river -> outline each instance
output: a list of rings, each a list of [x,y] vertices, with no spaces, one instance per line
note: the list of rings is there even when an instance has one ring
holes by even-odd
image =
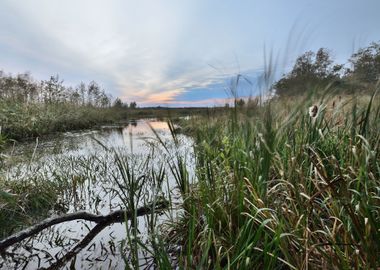
[[[152,217],[141,216],[137,220],[137,224],[139,241],[148,243],[150,231],[165,233],[163,224],[175,219],[180,211],[181,198],[177,183],[168,166],[180,156],[185,162],[190,183],[194,178],[193,140],[185,135],[177,135],[177,141],[173,139],[167,123],[153,119],[132,121],[122,126],[105,126],[96,130],[65,133],[42,140],[17,144],[7,152],[12,163],[4,173],[4,177],[13,181],[24,181],[28,179],[51,181],[60,185],[62,189],[57,202],[57,207],[49,212],[48,216],[58,216],[62,214],[83,211],[99,215],[106,215],[113,211],[127,208],[131,202],[137,207],[145,205],[159,197],[164,197],[172,203],[171,210]],[[96,223],[80,220],[75,220],[56,225],[44,230],[39,234],[11,247],[7,250],[11,255],[0,258],[0,269],[24,269],[49,268],[63,258],[95,227]],[[131,229],[131,222],[111,224],[100,231],[83,249],[75,250],[75,254],[62,264],[64,269],[124,269],[132,255],[126,231]],[[142,269],[154,268],[152,256],[143,249],[138,249],[138,260]],[[132,184],[137,187],[131,189],[128,185]],[[126,171],[132,174],[126,176]],[[129,200],[133,196],[133,201]]]

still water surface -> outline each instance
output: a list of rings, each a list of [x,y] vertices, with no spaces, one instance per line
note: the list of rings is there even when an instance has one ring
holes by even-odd
[[[170,197],[173,205],[180,204],[180,198],[176,183],[167,166],[179,154],[184,160],[190,174],[189,179],[193,179],[194,161],[191,139],[183,134],[178,136],[179,143],[175,145],[166,122],[153,120],[137,120],[123,126],[105,126],[99,130],[65,133],[56,138],[52,138],[42,141],[17,145],[8,152],[16,164],[7,170],[6,175],[9,179],[27,179],[31,177],[38,179],[49,179],[61,184],[62,188],[58,209],[50,212],[49,216],[80,211],[104,215],[116,210],[128,208],[125,202],[127,196],[123,193],[127,188],[120,169],[115,162],[116,157],[121,158],[130,168],[140,186],[139,193],[134,195],[134,201],[137,206],[142,206],[159,196]],[[85,237],[96,223],[78,220],[62,223],[45,230],[36,236],[8,249],[14,255],[0,259],[0,266],[5,269],[33,269],[51,266],[60,259]],[[126,235],[126,228],[131,223],[115,223],[105,228],[84,248],[65,264],[64,268],[79,269],[125,269],[125,258],[128,262],[129,248],[125,243]],[[146,240],[148,233],[146,217],[138,217],[139,235],[142,241]],[[157,217],[156,226],[176,217],[178,211],[174,208]],[[138,257],[143,268],[152,268],[152,258],[141,250]],[[159,171],[164,172],[166,176],[159,181],[155,176]]]

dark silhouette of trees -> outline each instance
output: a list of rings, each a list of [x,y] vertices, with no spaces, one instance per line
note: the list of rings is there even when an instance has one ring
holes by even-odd
[[[113,104],[113,107],[120,108],[122,108],[123,107],[123,103],[120,98],[116,98],[116,99]]]
[[[137,107],[137,103],[133,101],[133,102],[130,103],[129,108],[134,109],[138,108]]]
[[[246,104],[245,103],[244,99],[240,98],[242,99],[238,99],[236,102],[236,106],[241,108],[242,107]]]
[[[317,87],[325,86],[332,82],[340,80],[340,72],[344,66],[334,64],[331,58],[329,51],[325,48],[321,48],[315,53],[311,51],[306,52],[297,58],[295,63],[291,72],[275,83],[274,87],[277,95],[296,95],[305,93],[308,89]]]
[[[380,42],[372,42],[368,47],[359,49],[359,51],[353,54],[349,61],[352,65],[352,69],[348,69],[346,75],[353,79],[367,83],[376,83],[380,78]]]
[[[319,49],[316,53],[309,51],[298,57],[291,71],[273,85],[276,94],[280,96],[289,96],[303,94],[309,91],[323,89],[327,86],[335,86],[336,89],[348,93],[355,91],[368,91],[369,85],[377,83],[380,79],[380,42],[373,42],[368,47],[362,48],[352,55],[349,61],[351,68],[344,68],[344,66],[339,64],[334,64],[328,50],[324,48]],[[343,75],[343,70],[345,70]]]

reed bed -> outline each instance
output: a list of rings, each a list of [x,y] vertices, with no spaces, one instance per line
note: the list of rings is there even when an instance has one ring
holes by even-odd
[[[379,157],[380,137],[380,103],[375,94],[367,98],[326,96],[299,98],[293,101],[272,99],[260,105],[231,110],[229,115],[209,118],[203,117],[190,120],[187,124],[195,140],[196,170],[196,183],[182,191],[184,212],[181,218],[169,226],[168,241],[178,248],[178,264],[184,269],[376,269],[380,264],[380,161]],[[316,112],[310,113],[308,108],[313,105]]]

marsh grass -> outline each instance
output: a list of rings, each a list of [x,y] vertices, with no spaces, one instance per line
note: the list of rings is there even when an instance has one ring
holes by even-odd
[[[5,101],[0,101],[0,126],[2,126],[3,135],[9,139],[24,140],[28,138],[41,136],[57,132],[90,128],[100,123],[108,123],[118,121],[124,118],[126,113],[115,108],[99,108],[88,106],[76,106],[69,104],[62,103],[54,104],[34,104],[36,103],[27,104]]]
[[[87,129],[97,127],[101,125],[113,123],[126,123],[132,119],[180,117],[194,115],[204,114],[213,109],[205,108],[142,108],[130,109],[114,107],[105,107],[103,108],[91,106],[77,106],[72,104],[66,103],[47,104],[41,103],[22,103],[4,100],[0,100],[0,125],[1,129],[0,136],[0,144],[4,139],[21,141],[37,137],[49,135],[60,132]],[[217,108],[213,110],[221,110]]]
[[[380,164],[379,160],[380,132],[380,103],[375,90],[371,97],[340,97],[329,94],[301,97],[297,100],[269,100],[255,107],[255,114],[249,114],[249,107],[233,110],[228,114],[214,118],[197,118],[188,124],[196,141],[195,147],[196,163],[196,184],[188,186],[187,193],[183,192],[185,212],[181,219],[173,223],[174,236],[167,237],[171,244],[180,246],[179,263],[182,268],[207,269],[353,269],[371,269],[379,267],[380,249]],[[315,118],[309,116],[308,107],[316,103],[319,111]]]
[[[19,181],[15,182],[3,181],[0,184],[0,237],[3,238],[23,228],[24,226],[34,224],[34,222],[42,217],[47,217],[49,210],[53,209],[56,204],[58,194],[56,185],[49,181],[35,181],[35,179],[29,179],[29,181]]]

